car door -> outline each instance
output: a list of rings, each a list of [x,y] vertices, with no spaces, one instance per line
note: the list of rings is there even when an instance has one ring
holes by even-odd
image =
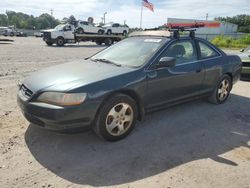
[[[179,100],[183,100],[193,96],[197,95],[201,92],[202,84],[204,79],[205,73],[203,66],[198,60],[197,49],[194,40],[190,39],[180,39],[172,42],[167,48],[156,60],[150,67],[147,73],[147,83],[148,87],[147,92],[147,103],[146,105],[149,109],[169,103],[173,103]],[[176,64],[174,67],[164,68],[154,68],[154,65],[159,62],[162,57],[174,57],[176,60]]]
[[[63,35],[65,39],[70,40],[74,40],[74,31],[73,26],[69,25],[66,25],[63,30]]]
[[[207,91],[207,92],[211,92],[214,88],[219,79],[221,78],[222,70],[223,59],[221,53],[217,50],[210,44],[207,41],[199,39],[196,39],[196,41],[198,52],[199,59],[202,64],[204,64],[204,67],[206,71],[203,87],[203,89]]]
[[[118,30],[119,28],[119,24],[113,24],[112,29],[112,33],[116,34],[120,32]]]

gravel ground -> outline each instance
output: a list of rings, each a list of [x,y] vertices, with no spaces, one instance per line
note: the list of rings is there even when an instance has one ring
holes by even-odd
[[[120,142],[112,143],[101,141],[91,132],[72,135],[62,135],[42,130],[30,125],[23,117],[16,103],[17,83],[32,72],[45,67],[70,61],[82,59],[102,49],[91,43],[82,43],[78,45],[72,45],[61,48],[55,47],[47,47],[41,39],[35,38],[14,38],[15,42],[11,44],[0,43],[0,160],[0,187],[72,187],[93,186],[134,187],[169,187],[173,188],[180,187],[202,187],[250,188],[250,82],[238,82],[235,86],[229,99],[225,104],[218,106],[210,104],[202,100],[187,103],[148,115],[144,122],[139,122],[134,132],[128,137]]]

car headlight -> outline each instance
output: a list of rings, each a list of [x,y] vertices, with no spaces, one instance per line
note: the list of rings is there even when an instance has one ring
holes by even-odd
[[[53,104],[61,106],[71,106],[78,105],[84,102],[87,96],[87,94],[85,93],[69,93],[51,92],[45,92],[41,94],[37,99],[38,102],[48,103],[49,104]]]

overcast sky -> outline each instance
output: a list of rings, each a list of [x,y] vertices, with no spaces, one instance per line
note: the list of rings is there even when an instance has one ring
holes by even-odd
[[[7,10],[19,11],[36,16],[46,12],[50,14],[50,9],[53,9],[55,18],[61,19],[73,14],[78,19],[85,20],[90,16],[94,17],[95,22],[100,22],[104,12],[108,12],[106,17],[107,21],[119,22],[122,23],[126,20],[127,24],[132,27],[139,27],[141,4],[141,0],[1,0],[0,13],[3,13]],[[155,27],[166,23],[168,17],[183,18],[205,19],[207,12],[209,15],[209,19],[220,16],[233,16],[239,14],[250,14],[250,0],[148,0],[153,3],[155,7],[155,13],[151,13],[148,9],[144,8],[143,13],[143,27]]]

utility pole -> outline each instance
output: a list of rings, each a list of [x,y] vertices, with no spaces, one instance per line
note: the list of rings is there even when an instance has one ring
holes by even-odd
[[[207,12],[206,14],[206,22],[208,20],[208,16],[209,16]]]
[[[50,9],[51,16],[53,17],[53,9]]]
[[[104,23],[105,26],[106,23],[106,16],[107,12],[105,12],[104,15],[103,19]]]

